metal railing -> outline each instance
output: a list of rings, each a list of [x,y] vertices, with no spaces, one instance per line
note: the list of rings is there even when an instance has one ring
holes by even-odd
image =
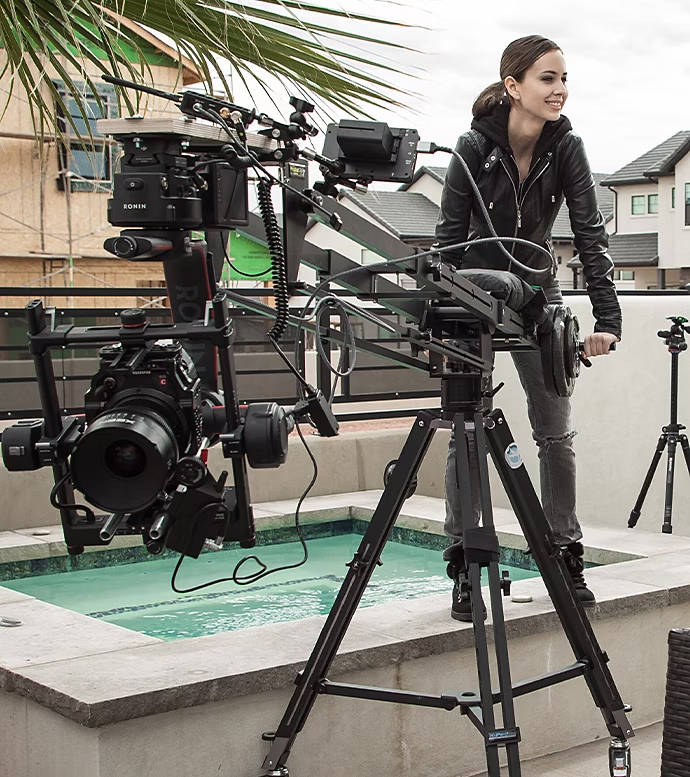
[[[272,400],[287,406],[297,400],[296,379],[271,346],[267,336],[272,320],[234,307],[235,339],[235,362],[241,403]],[[0,422],[41,416],[40,404],[26,332],[24,307],[0,307]],[[425,373],[413,371],[369,354],[359,352],[352,373],[337,383],[334,400],[340,408],[355,403],[380,403],[395,400],[438,399],[438,385]],[[71,348],[52,353],[63,412],[68,414],[83,410],[83,397],[98,366],[98,350]],[[41,299],[75,299],[87,297],[131,299],[131,307],[140,306],[141,298],[156,297],[156,289],[144,287],[0,287],[0,298]],[[302,331],[297,342],[294,338],[294,331],[289,329],[280,345],[301,373],[328,397],[333,396],[333,375],[326,369],[320,367],[311,332]],[[54,325],[71,324],[79,326],[111,325],[125,307],[77,307],[54,305]],[[390,348],[409,351],[409,345],[368,321],[353,321],[357,336]],[[342,410],[338,417],[353,420],[375,417],[411,416],[417,411],[406,407],[353,413]],[[149,307],[146,312],[150,321],[164,323],[171,321],[168,307]],[[248,296],[271,297],[273,289],[232,288],[233,292]],[[370,310],[383,319],[397,315],[383,308],[375,307]]]

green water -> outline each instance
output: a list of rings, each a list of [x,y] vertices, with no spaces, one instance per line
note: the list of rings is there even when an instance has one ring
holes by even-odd
[[[176,559],[157,559],[138,563],[33,577],[3,582],[4,586],[59,606],[165,640],[202,636],[254,626],[327,614],[331,607],[347,571],[345,564],[351,560],[361,541],[361,535],[351,534],[308,540],[309,560],[296,569],[277,572],[247,587],[228,582],[183,595],[174,593],[170,584]],[[376,568],[359,607],[447,592],[450,607],[451,584],[446,574],[440,551],[391,542],[386,543],[381,559],[384,565]],[[236,563],[248,553],[240,548],[203,555],[198,559],[185,558],[177,578],[177,588],[187,588],[231,575]],[[302,559],[302,549],[298,542],[258,547],[257,554],[269,568],[295,563]],[[501,567],[509,569],[513,580],[537,576],[537,572],[509,567]],[[244,576],[258,570],[255,562],[249,562],[240,572]]]

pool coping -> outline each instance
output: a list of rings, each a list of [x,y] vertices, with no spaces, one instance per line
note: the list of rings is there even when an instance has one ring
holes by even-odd
[[[327,616],[323,616],[189,639],[166,642],[48,604],[0,586],[0,616],[21,619],[22,627],[4,629],[0,654],[0,689],[23,696],[86,727],[98,727],[141,717],[291,686],[310,654]],[[611,619],[690,601],[690,537],[592,527],[585,530],[588,560],[605,565],[588,570],[587,578],[599,601],[590,616],[592,621]],[[462,624],[449,618],[450,588],[448,593],[364,608],[356,613],[329,674],[334,676],[473,647],[472,624]],[[507,632],[511,640],[561,628],[540,577],[514,582],[513,592],[531,594],[533,602],[523,604],[504,599]],[[303,521],[312,522],[342,518],[345,509],[352,518],[367,519],[373,512],[381,494],[380,490],[311,498],[303,504]],[[406,501],[396,526],[443,534],[443,499],[415,496]],[[60,527],[46,527],[50,534],[35,536],[35,529],[0,533],[0,563],[5,553],[61,553]],[[263,528],[289,526],[296,500],[255,505],[257,525]],[[495,508],[494,517],[501,545],[525,548],[519,525],[511,510]],[[18,535],[16,546],[8,535]]]

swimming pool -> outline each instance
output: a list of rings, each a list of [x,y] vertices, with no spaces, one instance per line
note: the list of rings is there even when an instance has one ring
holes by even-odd
[[[329,611],[347,571],[346,566],[361,542],[360,534],[346,534],[308,540],[309,558],[305,564],[295,569],[277,572],[247,587],[228,582],[187,594],[175,594],[170,584],[177,558],[157,558],[145,562],[80,570],[5,581],[1,585],[59,606],[165,640],[188,638],[325,614]],[[389,541],[361,602],[361,607],[446,592],[450,595],[450,584],[439,550]],[[238,561],[249,553],[237,547],[217,553],[202,554],[197,560],[186,558],[177,577],[177,587],[188,588],[220,578],[229,577]],[[296,563],[303,557],[300,543],[290,542],[259,547],[255,552],[269,568]],[[509,569],[513,580],[536,576],[538,572],[512,567],[502,567]],[[244,576],[259,569],[254,561],[240,571]]]

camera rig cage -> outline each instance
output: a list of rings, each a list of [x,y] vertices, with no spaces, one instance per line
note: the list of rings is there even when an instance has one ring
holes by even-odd
[[[52,466],[55,482],[50,501],[59,510],[69,553],[80,553],[87,544],[107,544],[117,533],[141,533],[151,553],[167,547],[192,557],[227,540],[254,545],[254,527],[246,466],[277,467],[285,460],[289,427],[306,414],[324,435],[337,434],[338,424],[324,396],[307,385],[304,399],[288,410],[271,403],[239,407],[233,358],[232,300],[244,309],[276,320],[269,337],[276,346],[287,326],[307,327],[324,341],[355,346],[441,380],[441,411],[420,411],[398,460],[389,465],[385,490],[277,730],[263,736],[272,743],[261,772],[264,777],[288,777],[287,759],[319,693],[461,710],[484,737],[489,777],[500,775],[499,750],[505,748],[510,777],[521,775],[513,698],[583,675],[612,737],[608,761],[612,777],[630,775],[629,737],[635,736],[608,667],[570,578],[502,413],[491,408],[494,351],[526,349],[540,350],[546,385],[555,395],[570,396],[583,359],[577,321],[566,306],[551,306],[508,272],[487,280],[494,293],[481,288],[488,278],[454,269],[443,262],[443,250],[413,251],[332,199],[338,184],[356,188],[376,180],[410,181],[418,148],[417,133],[372,122],[346,122],[329,126],[323,155],[297,145],[316,133],[306,116],[314,107],[295,98],[289,124],[193,91],[176,96],[143,87],[177,102],[183,118],[100,120],[99,130],[122,141],[124,154],[107,215],[112,224],[125,229],[105,246],[114,255],[134,261],[162,261],[172,310],[172,325],[150,324],[141,310],[123,311],[120,327],[53,327],[40,301],[27,305],[30,350],[35,364],[44,419],[17,424],[2,433],[2,452],[8,470]],[[466,573],[459,582],[472,604],[480,691],[433,695],[331,682],[326,676],[405,499],[414,491],[415,476],[436,429],[446,427],[456,436],[458,482],[480,490],[483,526],[465,530]],[[577,661],[569,667],[512,685],[501,601],[511,583],[500,576],[488,484],[486,453],[490,451]],[[263,231],[272,253],[276,308],[269,307],[215,286],[225,253],[224,232],[236,227]],[[406,323],[391,323],[340,299],[348,312],[374,321],[410,344],[409,355],[347,334],[319,317],[312,323],[290,312],[289,297],[299,294],[331,303],[333,282],[400,315]],[[50,353],[52,348],[102,345],[100,367],[87,393],[84,416],[65,418],[60,411]],[[382,255],[381,263],[363,266],[333,251],[317,250],[304,242],[308,217],[320,219]],[[282,233],[270,205],[270,184],[259,185],[261,221],[247,209],[247,168],[255,167],[271,180],[267,166],[280,167],[284,212]],[[140,486],[136,500],[123,500],[117,488],[93,493],[93,454],[99,450],[110,476]],[[488,568],[499,690],[492,689],[487,636],[483,620],[480,569]],[[203,452],[216,442],[232,462],[233,486],[226,486],[227,472],[216,478],[207,469]],[[321,282],[314,288],[297,280],[300,263],[316,269]],[[309,189],[306,160],[318,161],[325,179]],[[100,516],[74,500],[75,484],[92,503],[111,512]],[[406,289],[383,276],[400,272],[416,281],[416,289]],[[472,482],[468,454],[473,447],[479,461],[478,483]],[[157,466],[153,487],[142,479],[151,458]],[[496,725],[494,705],[501,704],[503,726]],[[257,134],[246,132],[254,120],[264,127]],[[463,522],[471,511],[469,496],[464,500]],[[208,243],[191,235],[196,229],[205,231]],[[218,360],[223,392],[217,384]],[[106,77],[125,86],[142,87]]]

